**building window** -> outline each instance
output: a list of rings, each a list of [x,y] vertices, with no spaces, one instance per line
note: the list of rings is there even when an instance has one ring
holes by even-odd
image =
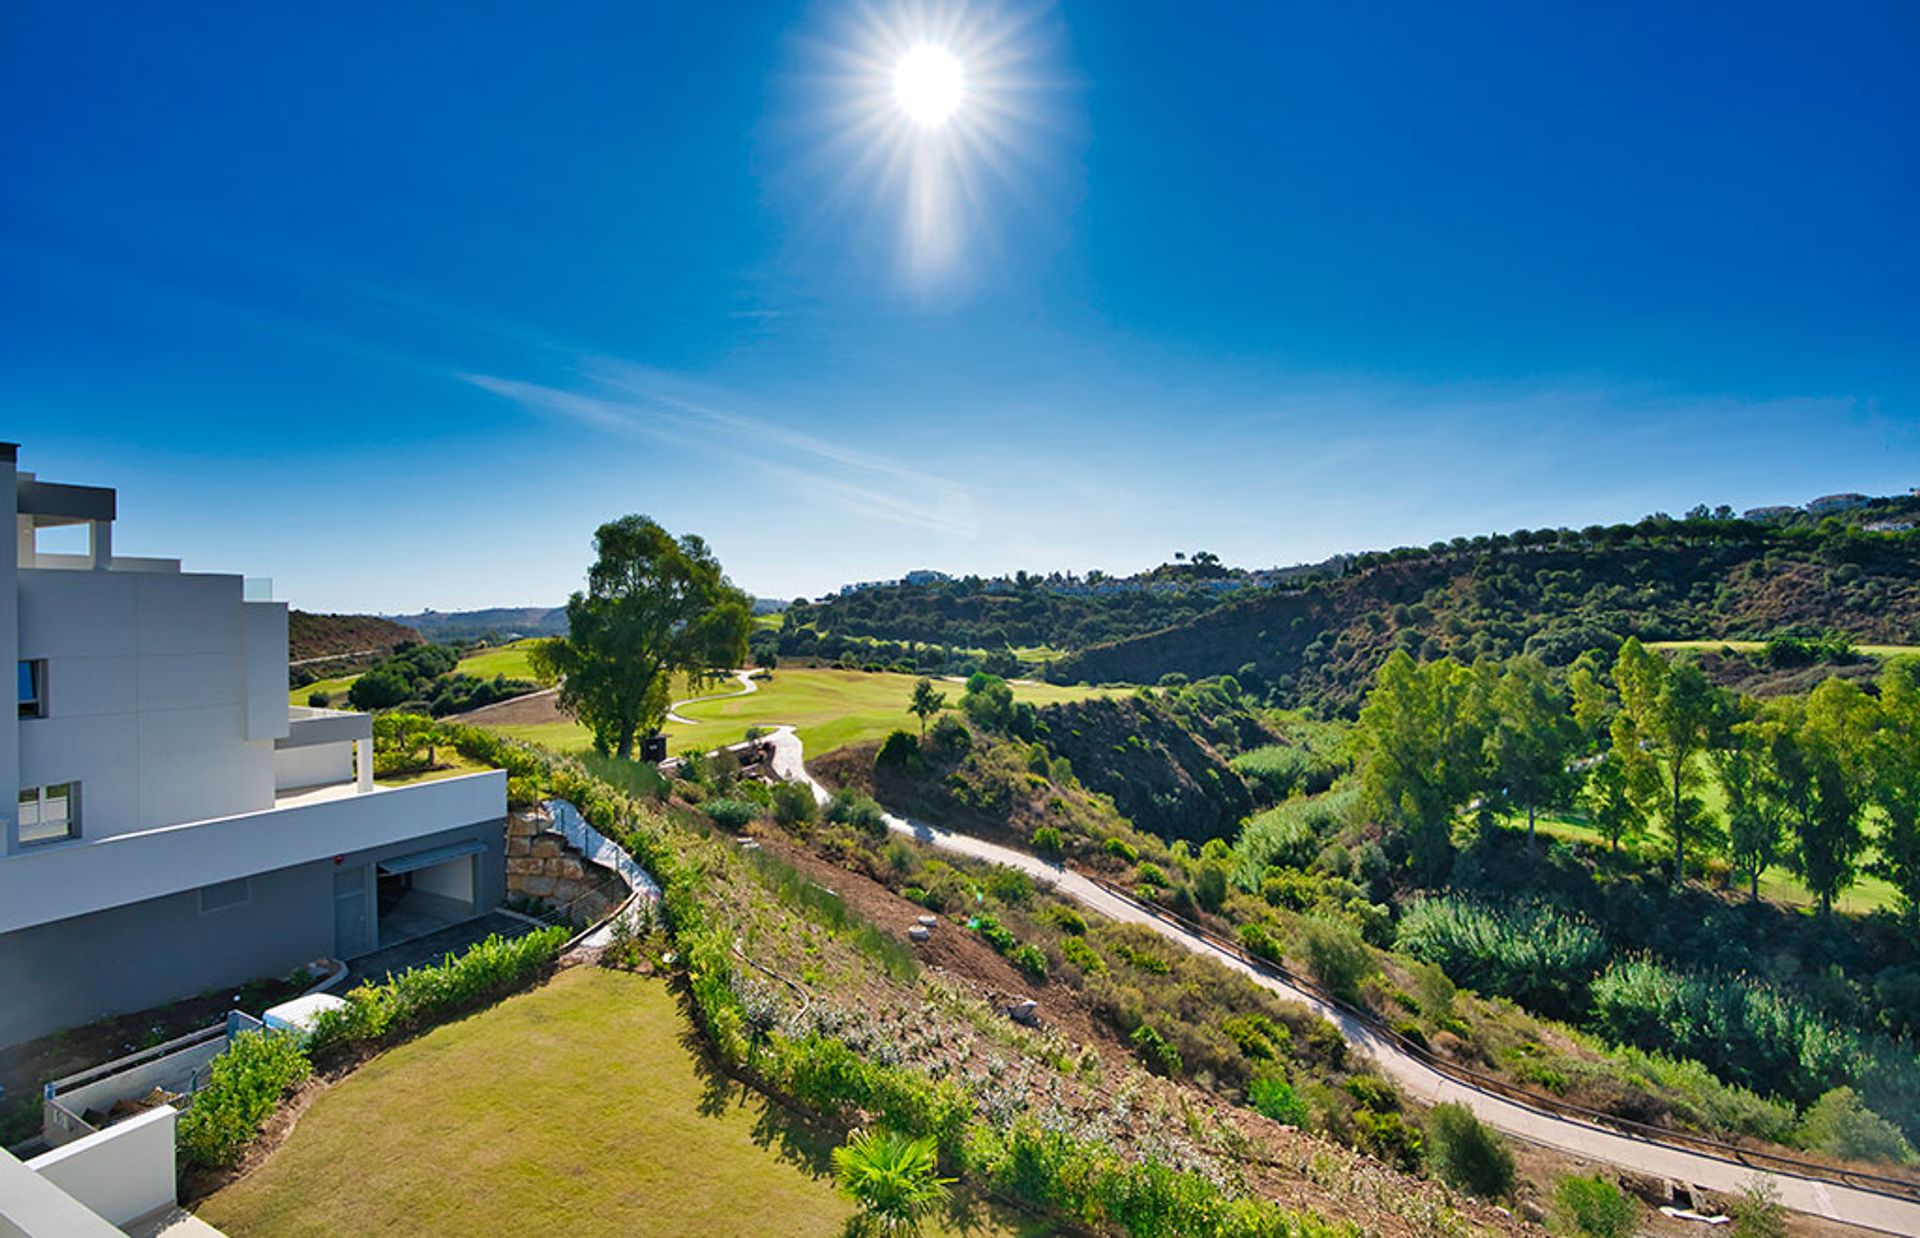
[[[251,901],[250,878],[240,878],[203,887],[199,891],[201,913],[205,914],[243,905]]]
[[[80,784],[74,781],[34,788],[23,788],[19,794],[19,817],[18,838],[21,846],[79,837]]]
[[[31,660],[23,659],[18,661],[18,717],[23,718],[40,718],[46,716],[46,662],[42,660]]]

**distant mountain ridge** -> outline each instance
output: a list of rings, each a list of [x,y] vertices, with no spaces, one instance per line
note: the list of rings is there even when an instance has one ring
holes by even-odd
[[[390,615],[383,618],[414,628],[429,641],[452,642],[478,639],[561,635],[567,630],[564,606],[544,607],[532,606],[491,608],[467,611],[443,612],[429,610],[407,615]]]

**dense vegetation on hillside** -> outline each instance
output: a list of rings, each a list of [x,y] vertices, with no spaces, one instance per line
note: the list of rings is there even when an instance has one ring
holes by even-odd
[[[373,662],[368,670],[351,683],[344,702],[331,699],[322,693],[308,699],[311,706],[337,707],[343,703],[364,711],[403,709],[439,717],[465,712],[533,691],[535,683],[498,674],[488,679],[456,671],[460,653],[451,646],[403,642],[389,655]]]
[[[1396,648],[1418,658],[1532,655],[1560,667],[1592,648],[1610,655],[1628,635],[1647,640],[1748,637],[1844,630],[1856,640],[1901,643],[1920,635],[1920,536],[1870,533],[1833,522],[1807,529],[1776,529],[1745,521],[1708,518],[1465,539],[1358,559],[1345,579],[1296,591],[1270,591],[1220,607],[1166,630],[1132,637],[1068,655],[1049,668],[1053,678],[1153,683],[1170,672],[1199,677],[1229,674],[1275,701],[1351,713],[1375,670]]]
[[[405,641],[419,642],[422,638],[420,632],[401,623],[370,615],[319,614],[295,610],[289,610],[289,658],[295,661],[360,653],[370,650],[386,650]]]

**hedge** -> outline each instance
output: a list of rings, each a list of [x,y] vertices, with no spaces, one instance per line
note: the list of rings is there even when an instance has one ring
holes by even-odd
[[[236,1036],[228,1049],[210,1063],[208,1083],[195,1095],[176,1126],[176,1147],[189,1164],[221,1168],[236,1165],[247,1144],[254,1139],[286,1093],[310,1076],[310,1062],[294,1036],[270,1031],[247,1031]]]

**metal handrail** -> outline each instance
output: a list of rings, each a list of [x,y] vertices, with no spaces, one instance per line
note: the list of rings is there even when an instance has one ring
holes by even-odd
[[[1706,1155],[1737,1165],[1773,1169],[1904,1200],[1920,1202],[1920,1182],[1821,1163],[1638,1122],[1517,1085],[1458,1064],[1395,1031],[1371,1011],[1355,1005],[1283,965],[1249,952],[1242,945],[1162,906],[1139,899],[1130,892],[1097,874],[1075,870],[1103,891],[1198,938],[1251,969],[1273,977],[1352,1018],[1401,1053],[1464,1086],[1558,1116],[1609,1129],[1625,1137]]]

